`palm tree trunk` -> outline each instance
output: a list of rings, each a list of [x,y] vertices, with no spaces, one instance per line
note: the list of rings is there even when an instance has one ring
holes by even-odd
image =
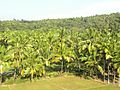
[[[63,72],[64,64],[63,51],[62,52],[63,48],[63,28],[61,31],[61,37],[60,42],[61,40],[60,44],[61,42],[61,53],[60,53],[62,58],[61,61],[62,59],[61,64],[61,74]]]
[[[15,69],[14,76],[14,83],[16,79],[16,71]]]
[[[78,63],[79,67],[79,72],[80,74],[81,63],[80,59]]]
[[[61,67],[61,73],[65,72],[64,71],[64,61],[62,56]]]
[[[113,81],[113,84],[115,84],[115,79],[116,73],[114,69]]]
[[[67,72],[69,73],[70,72],[69,69],[69,64],[68,62]]]
[[[109,65],[109,61],[108,63],[108,85],[110,82],[110,74]]]
[[[118,85],[120,88],[120,75],[119,73]]]
[[[3,80],[3,74],[2,76],[3,70],[2,71],[3,67],[4,66],[0,65],[0,75],[1,73],[0,80],[0,84],[2,84]]]
[[[105,59],[104,61],[104,69],[103,78],[105,84]]]
[[[1,73],[0,84],[2,84],[3,78]]]
[[[98,75],[97,66],[95,69],[95,73],[96,77],[94,78],[98,79]]]
[[[106,69],[105,71],[106,65],[106,57],[105,56],[106,54],[104,50],[102,54],[103,54],[103,66],[104,70],[103,75],[103,80],[105,84],[105,77],[106,79],[105,73]]]

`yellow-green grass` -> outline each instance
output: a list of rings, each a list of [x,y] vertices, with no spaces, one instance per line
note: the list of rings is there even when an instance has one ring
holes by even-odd
[[[23,82],[16,84],[6,85],[2,84],[4,85],[0,85],[0,90],[120,90],[120,88],[111,84],[110,85],[104,84],[104,83],[93,80],[87,80],[82,78],[82,79],[78,77],[72,76],[61,76],[63,77],[48,78],[44,78],[36,81],[30,82],[29,81]]]

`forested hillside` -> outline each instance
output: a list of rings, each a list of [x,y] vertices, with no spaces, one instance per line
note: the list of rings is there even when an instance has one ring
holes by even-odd
[[[120,13],[112,13],[114,14],[106,15],[99,15],[87,17],[74,18],[62,19],[49,19],[37,21],[33,21],[21,20],[15,20],[15,19],[11,21],[0,21],[0,30],[27,30],[25,29],[29,30],[27,29],[34,30],[38,29],[40,30],[44,30],[57,29],[61,29],[59,28],[63,27],[67,29],[82,29],[80,30],[91,28],[95,28],[100,30],[107,29],[117,30],[120,29]]]
[[[111,82],[116,83],[119,79],[119,86],[120,84],[120,70],[120,13],[113,13],[115,14],[105,15],[99,15],[87,17],[74,18],[64,19],[50,19],[38,21],[27,21],[23,20],[19,21],[18,20],[8,21],[1,21],[0,24],[0,31],[1,29],[0,36],[0,70],[1,82],[8,80],[13,77],[15,81],[18,78],[24,79],[29,78],[32,80],[35,78],[37,78],[49,76],[49,77],[58,75],[65,72],[71,73],[85,78],[92,77],[90,78],[100,79],[109,83]]]

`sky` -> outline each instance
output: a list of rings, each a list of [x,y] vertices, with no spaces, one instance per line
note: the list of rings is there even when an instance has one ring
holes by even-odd
[[[38,20],[45,19],[62,18],[67,18],[76,17],[87,16],[104,14],[108,14],[118,12],[120,12],[120,0],[0,0],[0,20],[11,20],[15,19],[20,20],[22,19],[27,20]]]

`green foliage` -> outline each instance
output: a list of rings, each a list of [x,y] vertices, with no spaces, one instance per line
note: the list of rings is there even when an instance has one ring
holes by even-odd
[[[33,79],[36,77],[41,77],[45,76],[49,73],[54,76],[55,72],[68,72],[72,73],[86,77],[89,76],[94,78],[96,76],[104,75],[109,72],[112,73],[117,70],[119,74],[120,56],[120,35],[119,26],[116,25],[115,27],[109,23],[109,26],[105,24],[107,16],[109,16],[109,18],[117,18],[117,20],[119,16],[119,12],[115,14],[99,16],[92,17],[80,18],[57,20],[53,20],[33,21],[29,22],[25,21],[13,21],[15,22],[10,21],[6,21],[0,22],[3,26],[0,28],[4,27],[4,28],[8,27],[8,29],[13,28],[10,23],[16,23],[14,29],[15,30],[8,30],[0,32],[0,64],[3,68],[2,69],[1,74],[4,73],[12,71],[14,72],[14,78],[20,77],[23,78],[28,78]],[[77,25],[80,21],[85,22],[87,26],[86,26]],[[73,21],[75,20],[75,22],[69,23],[69,25],[67,25],[69,20],[70,22]],[[71,25],[76,22],[77,26]],[[99,19],[105,22],[98,22]],[[36,28],[41,30],[31,30]],[[20,25],[25,25],[24,27],[18,26]],[[104,21],[102,17],[106,17]],[[18,28],[22,29],[24,30],[17,30]],[[95,19],[95,23],[93,24],[94,19]],[[35,26],[34,28],[33,26],[33,22]],[[92,24],[89,25],[88,22]],[[3,25],[4,22],[6,26]],[[54,23],[56,25],[53,27]],[[67,20],[64,22],[62,21]],[[81,28],[77,28],[80,27],[81,26]],[[30,30],[28,30],[29,27]]]
[[[120,75],[120,66],[117,70],[117,71]]]

